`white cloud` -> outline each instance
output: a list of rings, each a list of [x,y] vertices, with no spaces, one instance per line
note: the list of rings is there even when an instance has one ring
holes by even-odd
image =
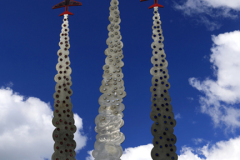
[[[214,9],[218,9],[222,11],[221,13],[219,12],[217,12],[213,15],[211,16],[222,16],[227,17],[232,16],[231,13],[233,11],[240,11],[240,1],[238,0],[227,0],[229,1],[223,0],[187,0],[181,5],[177,4],[176,2],[175,7],[176,8],[182,10],[186,14],[188,15],[198,13],[205,13],[210,15],[210,13],[214,13],[211,11]],[[233,16],[232,18],[234,18]]]
[[[131,148],[133,147],[126,148],[121,157],[121,160],[152,160],[151,155],[151,151],[153,147],[153,145],[152,144],[148,144],[146,145],[142,145],[137,147]],[[92,153],[93,149],[92,151],[88,151],[89,156],[85,159],[88,160],[94,160],[93,156],[92,158]]]
[[[240,151],[240,147],[239,145],[240,141],[240,137],[234,139],[230,139],[229,141],[222,141],[218,142],[210,147],[209,148],[209,144],[206,145],[201,148],[198,148],[194,150],[193,148],[184,146],[180,152],[179,160],[239,160],[240,154],[239,149]],[[200,158],[200,156],[204,156],[206,158]],[[196,153],[196,154],[194,153],[195,151]]]
[[[208,13],[211,11],[208,8],[208,3],[206,1],[198,0],[186,0],[186,2],[181,5],[177,4],[176,2],[175,7],[175,8],[181,10],[187,15],[189,15],[197,13]]]
[[[153,145],[151,144],[146,144],[148,145],[144,145],[132,148],[126,148],[121,158],[123,160],[149,160],[153,159],[151,157],[151,151],[153,147]]]
[[[240,67],[240,31],[236,31],[232,32],[228,32],[217,36],[212,36],[213,44],[211,49],[212,53],[210,59],[210,61],[213,65],[214,76],[216,77],[216,81],[208,78],[203,81],[201,81],[195,78],[190,78],[189,83],[195,88],[203,93],[205,95],[200,97],[201,108],[201,112],[207,114],[211,116],[216,128],[222,121],[227,127],[227,129],[231,128],[232,133],[238,127],[240,127],[240,108],[235,104],[239,104],[240,100],[240,73],[239,75]]]
[[[9,81],[11,82],[6,83],[5,85],[6,89],[8,87],[9,88],[13,87],[14,83],[13,85],[13,82]]]
[[[181,117],[180,113],[179,113],[175,115],[175,119],[180,119]]]
[[[192,139],[195,144],[196,145],[197,145],[203,142],[204,141],[206,141],[204,139],[200,138],[194,138]]]
[[[206,3],[210,6],[215,7],[213,8],[221,7],[228,8],[236,10],[238,10],[239,12],[240,8],[240,1],[238,0],[226,0],[228,1],[224,0],[201,0],[206,2],[204,3]]]
[[[194,150],[190,147],[183,146],[182,150],[180,152],[180,156],[178,156],[178,160],[206,160],[201,158],[198,156],[199,155],[193,153]]]
[[[85,159],[87,160],[94,160],[94,157],[92,155],[93,150],[89,151],[88,152],[89,156]]]
[[[221,27],[221,23],[220,25],[219,23],[215,21],[211,21],[205,16],[200,16],[199,18],[201,19],[197,20],[199,22],[204,24],[208,30],[212,31],[220,28]]]
[[[197,148],[193,148],[185,146],[183,146],[180,152],[180,155],[178,155],[178,160],[239,160],[240,154],[239,149],[240,151],[240,137],[236,137],[238,138],[227,140],[229,141],[221,141],[214,144],[210,147],[209,148],[210,144],[209,143],[202,147]],[[151,155],[150,156],[153,145],[151,144],[146,144],[148,145],[142,145],[137,147],[131,148],[126,148],[121,158],[121,160],[152,160]],[[93,160],[95,159],[91,156],[92,151],[87,152],[90,154],[86,159],[87,160]]]
[[[179,4],[175,1],[175,8],[182,11],[185,15],[190,16],[199,16],[199,18],[197,18],[197,22],[200,22],[204,24],[208,29],[212,31],[213,30],[218,29],[222,26],[216,20],[216,18],[221,17],[234,19],[238,17],[238,13],[240,10],[240,1],[238,0],[185,0],[183,4]]]
[[[13,92],[13,90],[9,88],[1,88],[0,92],[0,151],[1,159],[6,160],[44,160],[44,158],[51,159],[53,152],[53,148],[54,142],[52,138],[52,133],[55,128],[52,124],[53,111],[52,111],[49,102],[48,104],[35,97],[30,97],[24,100],[25,97]],[[74,114],[75,124],[78,130],[75,134],[75,138],[74,138],[77,143],[76,151],[81,149],[86,143],[87,137],[80,133],[83,127],[82,120],[77,114]]]

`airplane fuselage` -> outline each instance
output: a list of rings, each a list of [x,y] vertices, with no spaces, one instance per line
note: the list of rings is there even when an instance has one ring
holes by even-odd
[[[65,0],[65,5],[69,5],[70,0]]]
[[[71,0],[65,0],[65,11],[68,11],[69,5],[69,4]]]
[[[61,16],[65,14],[72,15],[74,14],[68,11],[69,6],[81,6],[82,4],[83,3],[73,0],[63,0],[63,1],[54,6],[53,5],[53,9],[55,9],[65,7],[65,12],[64,12],[61,14],[59,15]]]

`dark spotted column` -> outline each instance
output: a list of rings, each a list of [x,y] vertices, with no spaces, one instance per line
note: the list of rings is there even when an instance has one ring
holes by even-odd
[[[151,60],[153,67],[150,72],[153,76],[152,81],[152,85],[151,89],[152,95],[152,100],[151,98],[152,104],[151,108],[152,110],[150,116],[154,123],[151,129],[152,135],[154,136],[153,143],[154,147],[152,150],[151,155],[153,160],[177,160],[178,158],[176,152],[176,145],[175,147],[176,140],[176,136],[173,134],[175,125],[176,125],[176,121],[174,118],[173,109],[171,103],[171,99],[168,92],[170,85],[168,81],[169,77],[168,71],[167,69],[168,63],[166,60],[166,55],[163,48],[164,46],[163,44],[164,38],[162,34],[160,16],[158,12],[158,7],[154,7],[153,25],[152,30],[153,28],[153,33],[152,37],[154,41],[152,44],[153,54]]]
[[[53,133],[53,138],[55,142],[54,147],[54,152],[52,156],[52,160],[75,160],[76,152],[75,154],[76,143],[73,138],[76,131],[76,126],[74,125],[74,121],[72,109],[72,105],[70,97],[72,94],[72,90],[69,88],[72,84],[70,75],[72,71],[70,67],[69,52],[70,45],[69,40],[68,15],[65,13],[62,26],[62,31],[60,35],[60,40],[59,44],[60,48],[57,53],[59,57],[58,59],[58,63],[56,66],[58,73],[55,77],[56,84],[55,89],[56,91],[53,96],[55,100],[54,103],[54,116],[52,122],[55,127],[56,127]]]

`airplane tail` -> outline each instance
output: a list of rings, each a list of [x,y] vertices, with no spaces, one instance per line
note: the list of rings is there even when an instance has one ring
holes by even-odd
[[[68,11],[64,11],[63,13],[58,16],[63,16],[65,14],[72,15],[74,14]]]
[[[151,6],[150,5],[149,9],[156,7],[164,8],[163,5],[157,4],[155,4]]]

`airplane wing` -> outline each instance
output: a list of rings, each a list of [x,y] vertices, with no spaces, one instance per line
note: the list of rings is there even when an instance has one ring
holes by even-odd
[[[82,3],[74,0],[70,0],[69,5],[70,6],[81,6],[82,4]]]
[[[61,2],[54,6],[53,7],[52,9],[55,9],[65,7],[65,1]]]

